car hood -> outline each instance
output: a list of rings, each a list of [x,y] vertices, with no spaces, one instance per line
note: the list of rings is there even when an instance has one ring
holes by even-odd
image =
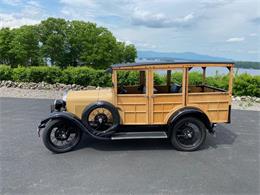
[[[86,106],[97,101],[106,101],[112,103],[112,90],[111,88],[107,88],[107,89],[88,90],[76,91],[69,91],[67,95],[66,103],[67,111],[75,114],[80,117],[81,117],[82,112]]]

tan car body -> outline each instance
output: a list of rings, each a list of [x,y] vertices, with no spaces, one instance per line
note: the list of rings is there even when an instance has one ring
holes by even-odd
[[[67,103],[66,108],[67,106],[67,111],[75,114],[80,118],[85,107],[90,104],[101,100],[103,101],[107,101],[108,102],[113,103],[113,97],[112,89],[110,88],[106,89],[89,90],[77,91],[69,91],[67,95]]]
[[[112,76],[113,88],[95,90],[77,91],[70,91],[67,96],[67,111],[75,114],[80,118],[85,107],[92,103],[99,101],[106,101],[112,103],[119,111],[121,124],[128,125],[156,125],[167,124],[168,121],[172,114],[181,109],[187,107],[192,107],[203,111],[209,119],[211,123],[218,123],[229,122],[232,92],[233,68],[234,64],[230,63],[173,63],[175,64],[151,65],[133,66],[127,65],[120,67],[114,66]],[[188,73],[191,68],[196,67],[201,67],[203,70],[203,79],[205,80],[207,67],[225,67],[229,69],[229,89],[226,91],[217,90],[205,85],[202,93],[197,86],[188,86]],[[173,70],[177,68],[183,69],[183,84],[182,82],[183,89],[181,93],[176,94],[172,93],[154,94],[152,89],[154,88],[153,75],[153,71],[158,70]],[[121,70],[136,70],[145,72],[145,80],[147,88],[146,92],[143,94],[118,94],[117,87],[117,71]]]

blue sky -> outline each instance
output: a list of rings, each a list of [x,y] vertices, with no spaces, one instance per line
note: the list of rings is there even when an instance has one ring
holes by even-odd
[[[0,27],[17,27],[27,24],[35,24],[49,17],[59,17],[71,20],[81,20],[94,22],[109,29],[115,35],[118,40],[135,44],[138,50],[150,50],[164,52],[193,52],[229,58],[236,60],[245,60],[260,61],[260,41],[259,37],[260,13],[260,0],[55,0],[31,0],[27,1],[23,0],[0,0]]]

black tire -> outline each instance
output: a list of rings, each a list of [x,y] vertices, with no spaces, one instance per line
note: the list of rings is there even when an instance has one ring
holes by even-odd
[[[87,129],[90,133],[90,134],[101,137],[108,137],[115,133],[120,123],[120,117],[117,109],[111,104],[107,102],[101,101],[91,104],[85,108],[82,114],[82,120]],[[103,113],[99,113],[99,111],[95,116],[95,113],[93,113],[97,110],[103,110],[107,111]],[[100,124],[102,123],[97,119],[99,119],[102,118],[104,124]],[[93,114],[94,118],[90,119]],[[108,114],[109,112],[109,116],[107,116]]]
[[[80,129],[79,129],[74,125],[70,124],[66,121],[63,119],[56,119],[48,122],[42,134],[42,139],[45,146],[48,149],[54,153],[62,153],[70,151],[80,142],[81,137],[82,133]],[[69,139],[73,133],[75,136],[70,141]],[[58,145],[58,141],[59,142],[63,143],[64,142],[67,144],[62,145]],[[67,137],[61,137],[61,135],[65,135]],[[63,131],[63,134],[59,133]],[[53,138],[53,134],[54,132],[54,136]]]
[[[174,147],[178,150],[183,151],[194,151],[198,149],[204,144],[206,137],[206,128],[203,122],[196,118],[192,117],[183,117],[174,124],[171,125],[171,131],[172,129],[171,136],[171,142]]]

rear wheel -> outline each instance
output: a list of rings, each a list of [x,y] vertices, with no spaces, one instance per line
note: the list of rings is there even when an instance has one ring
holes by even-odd
[[[196,150],[201,147],[201,145],[205,142],[206,136],[206,129],[205,125],[201,121],[196,118],[192,117],[189,117],[185,118],[185,117],[181,119],[175,124],[173,124],[172,128],[171,141],[173,145],[177,150],[186,151],[192,151]]]
[[[75,126],[68,123],[68,122],[61,119],[57,119],[49,122],[43,132],[42,137],[43,142],[46,147],[46,148],[55,153],[60,153],[67,152],[71,150],[79,143],[81,136],[81,131]]]

